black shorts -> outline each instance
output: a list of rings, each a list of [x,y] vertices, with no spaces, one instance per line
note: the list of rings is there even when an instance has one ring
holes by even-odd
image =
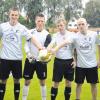
[[[89,83],[95,84],[98,83],[98,68],[97,67],[89,68],[84,68],[76,67],[75,76],[75,82],[80,84],[84,83],[85,77],[87,81]]]
[[[64,60],[62,59],[55,58],[54,62],[53,75],[53,79],[51,79],[55,82],[59,82],[62,81],[63,77],[63,75],[65,79],[71,81],[73,81],[74,77],[74,68],[72,68],[71,64],[73,61],[73,59]]]
[[[20,60],[10,60],[0,59],[0,79],[3,80],[7,79],[9,76],[10,72],[12,72],[13,77],[16,79],[20,79],[22,76],[22,61]]]
[[[29,63],[29,61],[26,57],[24,68],[23,77],[28,80],[28,79],[32,79],[35,71],[36,71],[36,72],[38,79],[42,80],[47,78],[47,64],[45,63],[41,63],[43,62],[36,61],[33,63]]]

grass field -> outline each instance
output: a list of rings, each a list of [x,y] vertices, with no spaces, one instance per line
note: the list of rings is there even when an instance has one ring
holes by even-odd
[[[40,86],[38,80],[36,76],[36,74],[35,74],[31,82],[30,87],[28,98],[28,100],[41,100]],[[53,66],[52,68],[53,62],[53,60],[51,60],[48,64],[48,76],[46,81],[47,89],[47,100],[50,100],[50,89],[52,85],[52,72]],[[7,83],[6,93],[5,95],[5,99],[3,100],[14,100],[13,89],[13,81],[12,77],[10,77]],[[85,82],[82,88],[81,99],[82,100],[92,100],[91,97],[91,92],[90,85]],[[58,95],[56,100],[64,100],[64,80],[60,83]],[[73,81],[72,86],[72,91],[71,100],[75,100],[75,87],[76,85]],[[24,83],[24,79],[21,79],[21,88],[20,99],[18,100],[23,100],[21,99],[22,97],[22,91]],[[98,85],[98,93],[97,100],[100,100],[100,82]],[[24,55],[24,59],[25,59],[25,53]],[[99,74],[99,79],[100,77],[100,72]],[[22,61],[24,62],[24,60]],[[23,43],[24,45],[24,42]]]

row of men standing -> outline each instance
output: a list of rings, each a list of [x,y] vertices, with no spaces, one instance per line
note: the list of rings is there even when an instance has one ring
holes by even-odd
[[[45,23],[45,19],[43,14],[40,14],[36,15],[35,24],[36,22],[36,28],[31,30],[31,34],[29,34],[27,28],[19,23],[18,21],[19,15],[19,10],[16,8],[12,8],[9,12],[9,21],[5,23],[0,24],[0,35],[2,39],[2,47],[0,55],[0,81],[1,79],[0,88],[0,100],[3,100],[6,88],[6,83],[9,76],[10,71],[11,71],[13,76],[14,82],[14,94],[15,100],[19,100],[20,86],[20,78],[22,78],[22,37],[25,36],[27,41],[26,40],[25,49],[27,57],[25,61],[24,71],[23,76],[25,80],[25,83],[23,89],[23,95],[22,100],[27,100],[28,93],[29,89],[29,85],[35,71],[40,82],[41,90],[42,100],[46,100],[46,88],[45,81],[47,77],[47,63],[43,63],[39,61],[38,60],[38,56],[39,50],[41,50],[47,48],[47,50],[53,54],[55,54],[53,73],[53,85],[51,88],[51,100],[55,100],[58,93],[58,90],[59,82],[61,82],[64,75],[65,81],[65,91],[64,89],[65,100],[69,100],[70,99],[71,91],[71,82],[73,81],[74,77],[74,67],[76,63],[76,59],[73,59],[73,55],[74,49],[76,49],[77,57],[77,65],[75,73],[75,82],[77,83],[76,92],[76,100],[80,100],[81,87],[84,81],[84,80],[86,76],[87,82],[91,84],[92,94],[92,96],[93,100],[96,100],[97,96],[97,89],[96,84],[98,81],[98,74],[96,57],[95,52],[95,48],[96,50],[95,44],[99,44],[100,42],[98,36],[95,32],[89,31],[88,30],[87,23],[85,19],[81,17],[78,21],[78,23],[79,33],[75,34],[67,31],[66,28],[66,21],[63,19],[57,21],[57,25],[58,31],[53,37],[52,42],[51,39],[51,35],[44,29]],[[34,62],[32,61],[34,58]],[[67,38],[69,37],[70,39]],[[71,43],[70,41],[71,38]]]

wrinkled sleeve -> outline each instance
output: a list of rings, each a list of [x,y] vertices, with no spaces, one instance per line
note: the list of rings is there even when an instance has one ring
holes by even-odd
[[[3,35],[2,30],[1,23],[0,26],[0,40],[2,36]]]
[[[26,53],[30,52],[30,41],[26,41],[24,48]]]
[[[96,44],[99,45],[100,45],[100,34],[99,30],[96,34],[95,32],[96,38]]]
[[[23,35],[26,39],[26,40],[30,40],[32,37],[32,35],[30,31],[25,27],[24,26]]]

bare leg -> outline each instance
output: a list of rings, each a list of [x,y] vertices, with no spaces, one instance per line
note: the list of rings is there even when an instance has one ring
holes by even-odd
[[[97,100],[97,84],[91,84],[91,90],[92,96],[92,100]]]
[[[80,96],[81,92],[82,84],[77,84],[76,89],[76,100],[80,100]]]

